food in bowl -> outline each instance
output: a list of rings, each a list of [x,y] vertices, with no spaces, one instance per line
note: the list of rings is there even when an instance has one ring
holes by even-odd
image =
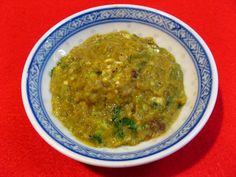
[[[131,34],[125,31],[121,31],[104,34],[97,34],[90,37],[81,44],[73,48],[67,56],[63,56],[51,73],[50,89],[52,94],[52,109],[53,113],[73,135],[81,141],[91,146],[114,148],[125,145],[134,145],[158,137],[166,132],[177,118],[183,106],[186,102],[186,98],[183,81],[183,73],[180,66],[175,60],[174,56],[165,49],[158,46],[151,37],[142,38],[134,34]]]

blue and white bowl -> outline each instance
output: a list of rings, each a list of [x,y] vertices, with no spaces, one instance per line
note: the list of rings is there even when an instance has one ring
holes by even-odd
[[[22,77],[22,97],[26,112],[33,126],[43,139],[53,147],[62,153],[76,160],[92,165],[110,167],[123,167],[134,166],[151,162],[162,158],[173,153],[189,142],[200,131],[207,121],[214,107],[218,90],[218,80],[217,69],[212,55],[208,47],[199,35],[187,25],[178,19],[168,14],[158,10],[146,7],[133,5],[109,5],[89,9],[75,14],[63,20],[49,30],[36,44],[29,55],[25,65]],[[181,66],[184,73],[184,83],[185,89],[188,99],[186,104],[183,108],[178,119],[166,134],[159,138],[144,142],[132,147],[122,147],[113,149],[105,148],[98,148],[90,147],[75,139],[52,114],[51,108],[50,77],[49,73],[61,57],[65,55],[75,46],[79,44],[92,35],[96,33],[105,33],[120,30],[125,30],[143,37],[149,36],[153,37],[159,46],[166,48],[175,56],[176,60]]]

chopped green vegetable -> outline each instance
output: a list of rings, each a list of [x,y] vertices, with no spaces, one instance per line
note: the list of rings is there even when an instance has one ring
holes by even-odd
[[[142,61],[137,64],[138,71],[140,72],[145,66],[148,62],[145,60]]]
[[[114,106],[112,109],[112,121],[118,120],[120,118],[121,108],[120,106]]]
[[[51,76],[52,78],[53,72],[55,68],[54,68],[50,71],[49,75],[50,73],[50,78]]]
[[[116,137],[120,138],[118,139],[123,139],[124,137],[124,133],[122,129],[120,127],[116,132]]]
[[[59,65],[61,69],[65,69],[69,66],[66,64],[61,62],[57,65]]]
[[[143,96],[141,95],[139,95],[135,97],[136,104],[137,103],[141,103],[143,99]]]
[[[124,117],[121,122],[123,126],[127,126],[128,128],[132,130],[136,130],[137,128],[136,124],[134,120],[126,117]]]
[[[89,136],[91,140],[98,144],[101,144],[102,142],[102,138],[100,134],[94,134]]]
[[[137,130],[137,127],[135,121],[129,118],[125,117],[124,118],[120,120],[115,122],[115,126],[117,127],[116,132],[116,136],[121,139],[123,139],[125,135],[123,129],[124,127],[128,127],[130,130],[135,131]]]
[[[156,102],[152,102],[151,105],[152,108],[155,109],[159,108],[160,106],[161,105]]]
[[[166,106],[170,106],[171,102],[172,104],[173,98],[174,97],[169,96],[167,96],[166,101]]]

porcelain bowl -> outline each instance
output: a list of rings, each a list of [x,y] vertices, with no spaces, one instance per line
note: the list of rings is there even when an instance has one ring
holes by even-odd
[[[218,78],[216,65],[213,57],[209,49],[201,37],[190,27],[175,17],[161,11],[147,7],[132,5],[107,5],[93,8],[77,13],[63,20],[46,32],[35,45],[29,55],[25,64],[22,77],[22,96],[25,109],[29,119],[33,126],[42,138],[49,144],[57,150],[69,157],[82,162],[93,165],[107,167],[126,167],[144,164],[160,159],[173,153],[185,145],[197,135],[207,121],[214,107],[218,90]],[[175,56],[176,62],[180,64],[184,74],[184,85],[187,97],[187,102],[183,108],[177,120],[167,133],[160,137],[131,147],[125,146],[113,149],[107,148],[98,148],[90,147],[75,139],[54,116],[51,109],[50,76],[50,71],[56,64],[60,58],[68,53],[74,46],[78,45],[90,36],[97,33],[101,34],[119,30],[124,30],[142,37],[149,36],[153,37],[159,46],[167,49]]]

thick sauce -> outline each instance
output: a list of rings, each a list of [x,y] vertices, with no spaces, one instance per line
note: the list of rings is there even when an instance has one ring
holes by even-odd
[[[124,145],[135,145],[141,142],[157,137],[167,131],[178,116],[182,106],[186,103],[186,98],[183,83],[183,74],[180,65],[175,62],[175,58],[165,49],[157,46],[152,38],[142,38],[124,31],[120,31],[101,35],[95,35],[89,38],[80,45],[72,49],[67,56],[63,57],[51,73],[51,81],[52,105],[53,113],[73,135],[86,144],[97,147],[110,147],[112,148]]]

